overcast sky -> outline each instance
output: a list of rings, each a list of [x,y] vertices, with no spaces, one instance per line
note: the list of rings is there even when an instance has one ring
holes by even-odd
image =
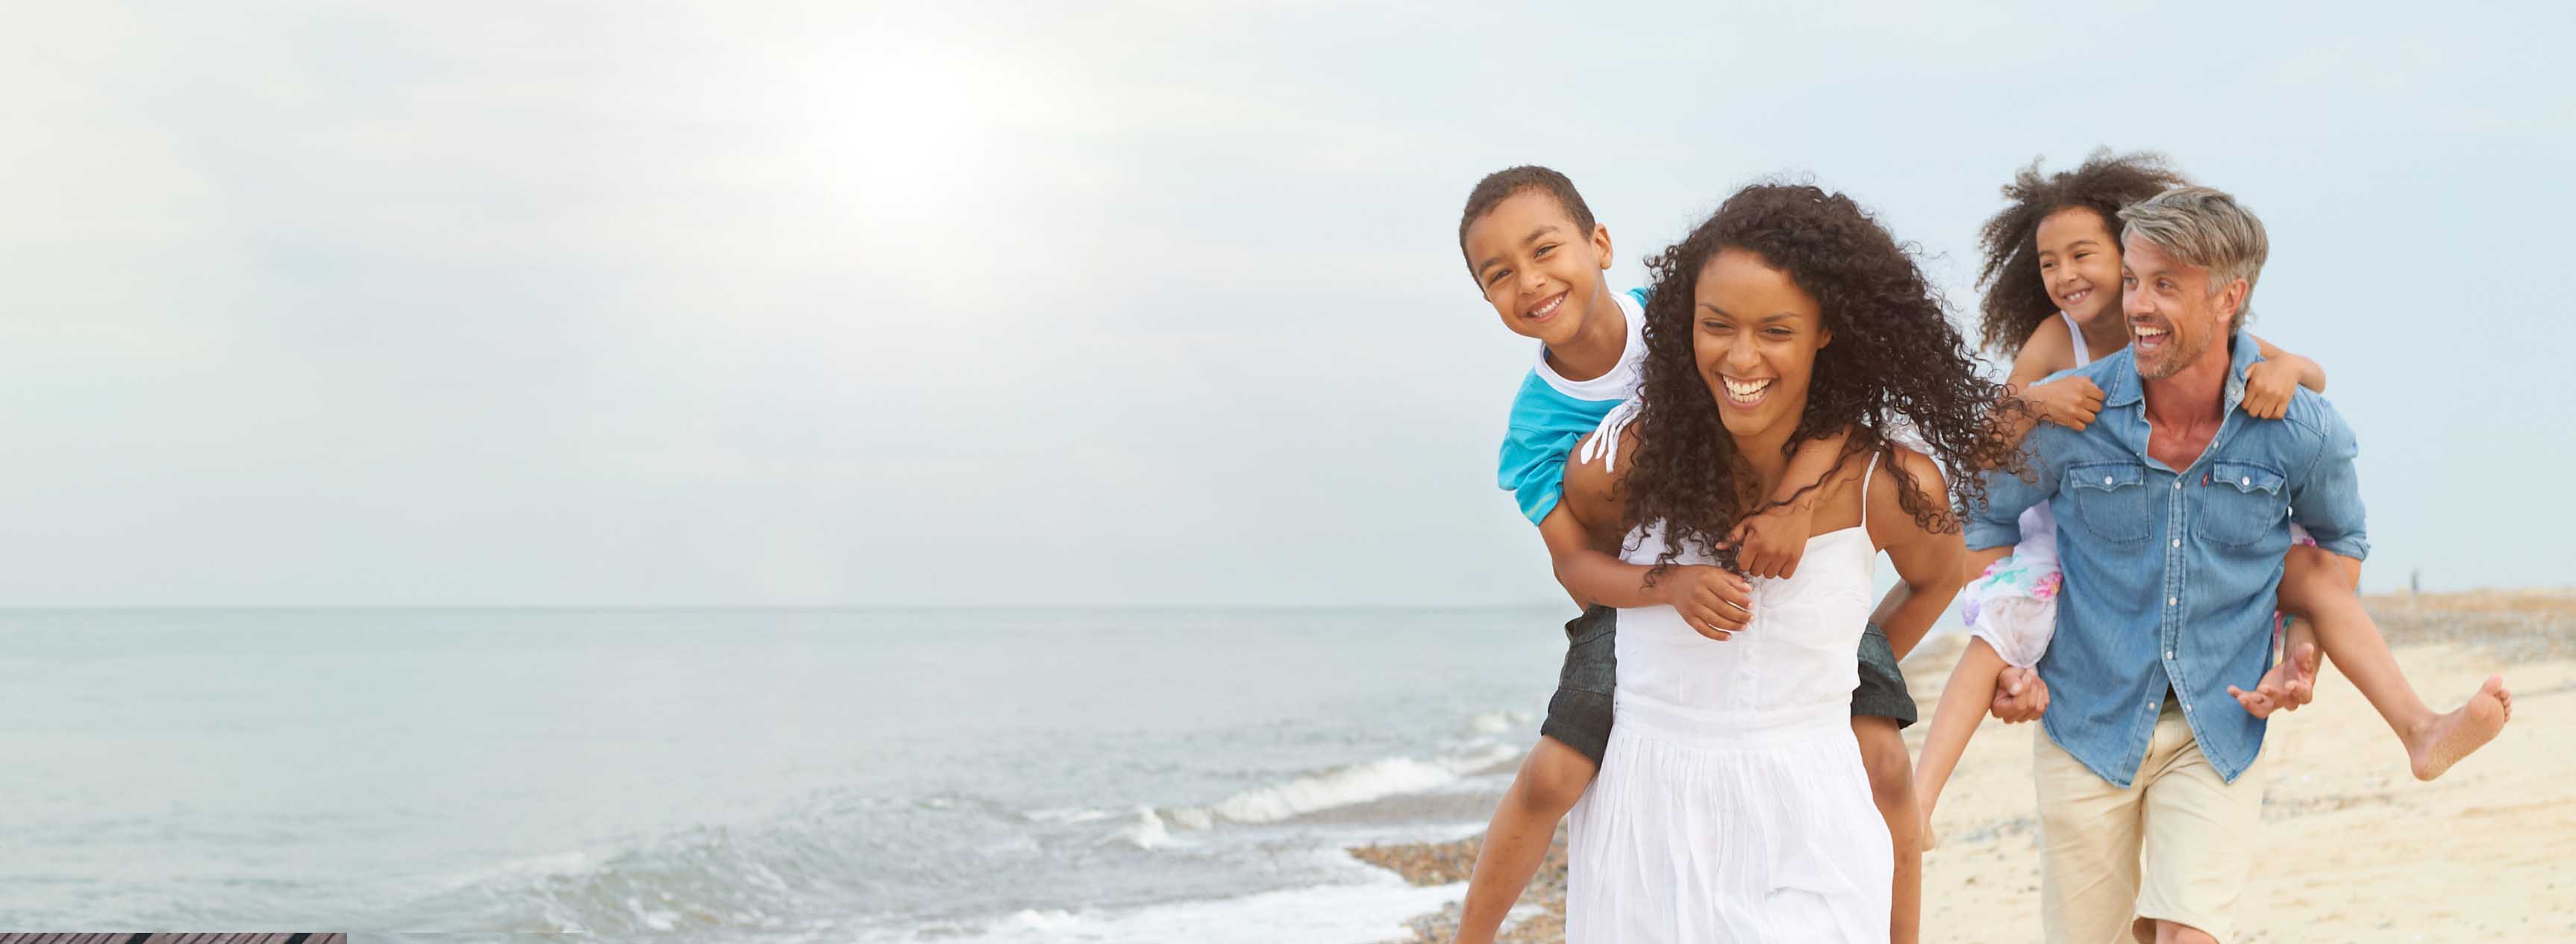
[[[2565,227],[2576,210],[2576,73],[2562,53],[2576,21],[2565,4],[2353,6],[2045,4],[1971,18],[1940,5],[1692,4],[1608,16],[1571,4],[1385,11],[1374,4],[1139,5],[931,12],[933,5],[617,4],[46,4],[19,10],[0,50],[0,605],[1453,605],[1551,600],[1542,549],[1492,476],[1506,406],[1533,348],[1501,328],[1466,276],[1453,239],[1463,194],[1486,171],[1536,161],[1569,172],[1615,237],[1618,285],[1738,185],[1785,172],[1852,194],[1923,251],[1962,323],[1973,309],[1974,231],[2017,166],[2067,167],[2097,145],[2164,150],[2197,180],[2234,191],[2267,221],[2274,250],[2255,297],[2256,331],[2327,366],[2333,399],[2360,433],[2374,547],[2368,586],[2571,584]]]

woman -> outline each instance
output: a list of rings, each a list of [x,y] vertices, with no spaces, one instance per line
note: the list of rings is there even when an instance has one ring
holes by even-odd
[[[1847,714],[1857,675],[1852,653],[1870,621],[1898,639],[1920,636],[1957,591],[1962,544],[1940,466],[2008,467],[2017,457],[1985,418],[1999,388],[1982,380],[1917,266],[1893,238],[1848,198],[1803,185],[1743,189],[1685,239],[1648,263],[1655,285],[1647,310],[1639,412],[1622,434],[1616,413],[1566,478],[1569,506],[1588,528],[1626,536],[1624,557],[1664,573],[1714,564],[1711,551],[1759,498],[1774,492],[1798,443],[1828,440],[1841,458],[1820,483],[1804,560],[1792,578],[1755,580],[1750,623],[1740,632],[1687,624],[1672,606],[1621,611],[1614,726],[1599,777],[1573,813],[1567,941],[1887,941],[1892,860],[1888,830],[1874,805]],[[1885,550],[1903,579],[1872,612],[1869,596],[1876,555]],[[1921,438],[1911,449],[1890,441],[1899,407]]]

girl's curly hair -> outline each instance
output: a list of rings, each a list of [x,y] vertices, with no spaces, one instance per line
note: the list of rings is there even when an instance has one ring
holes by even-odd
[[[2120,232],[2119,209],[2188,181],[2160,155],[2149,151],[2116,156],[2104,148],[2095,150],[2078,168],[2043,177],[2036,159],[2001,190],[2008,206],[1984,223],[1979,239],[1985,256],[1976,284],[1983,292],[1981,333],[1983,346],[2008,358],[2017,355],[2033,331],[2059,310],[2041,281],[2035,231],[2044,219],[2061,209],[2077,206],[2095,211],[2116,240]]]
[[[1662,521],[1667,545],[1655,571],[1671,566],[1683,547],[1715,548],[1760,496],[1753,476],[1722,423],[1710,382],[1697,368],[1694,348],[1696,283],[1705,264],[1722,248],[1750,249],[1816,301],[1832,341],[1818,352],[1804,410],[1784,450],[1849,429],[1842,459],[1873,451],[1892,461],[1890,425],[1910,419],[1935,460],[1949,471],[1953,501],[1984,501],[1984,485],[1969,469],[2021,469],[2020,449],[1987,419],[1999,400],[1999,386],[1981,378],[1975,361],[1911,252],[1851,199],[1813,186],[1766,184],[1740,190],[1679,243],[1646,261],[1654,285],[1646,309],[1637,453],[1623,485],[1627,527]],[[1952,506],[1922,502],[1913,476],[1893,461],[1885,463],[1901,482],[1900,504],[1920,526],[1939,533],[1959,527]]]

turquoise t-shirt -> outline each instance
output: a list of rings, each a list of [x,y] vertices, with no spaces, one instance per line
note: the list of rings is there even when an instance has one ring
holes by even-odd
[[[1511,403],[1506,435],[1500,447],[1498,485],[1513,493],[1524,515],[1535,525],[1544,519],[1561,499],[1565,463],[1575,445],[1598,426],[1608,413],[1635,394],[1644,353],[1642,330],[1647,289],[1639,288],[1615,295],[1620,313],[1626,320],[1626,341],[1617,365],[1600,377],[1582,381],[1568,381],[1547,365],[1545,347]]]

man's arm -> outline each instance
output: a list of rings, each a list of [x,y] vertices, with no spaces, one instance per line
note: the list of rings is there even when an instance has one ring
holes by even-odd
[[[1969,552],[1962,557],[1962,584],[1981,576],[1989,565],[2011,553],[2021,539],[2019,521],[2021,512],[2053,498],[2061,479],[2058,463],[2050,460],[2057,437],[2073,434],[2059,430],[2039,429],[2024,443],[2032,480],[1995,469],[1981,473],[1988,501],[1963,516],[1965,531],[1963,543]],[[2047,690],[2034,671],[2008,666],[1998,677],[1990,713],[2010,724],[2038,719],[2047,707]]]
[[[2303,471],[2294,474],[2287,490],[2291,520],[2303,526],[2321,549],[2352,561],[2355,568],[2367,557],[2366,517],[2357,477],[2357,438],[2332,405],[2321,397],[2313,398],[2317,409],[2314,415],[2320,436],[2314,456]]]

